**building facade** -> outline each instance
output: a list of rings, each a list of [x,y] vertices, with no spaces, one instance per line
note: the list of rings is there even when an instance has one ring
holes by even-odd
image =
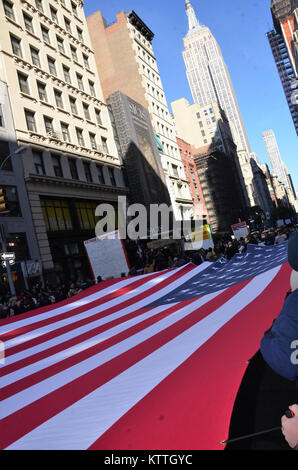
[[[201,188],[203,193],[203,197],[211,227],[213,232],[225,232],[230,231],[231,225],[239,222],[245,220],[247,216],[246,209],[243,205],[242,189],[237,176],[237,170],[234,158],[219,150],[215,150],[205,147],[198,150],[194,157]]]
[[[154,34],[143,22],[134,11],[128,13],[120,12],[117,16],[117,21],[108,26],[102,16],[100,10],[87,18],[88,26],[95,54],[95,58],[100,75],[103,93],[106,100],[115,91],[120,91],[147,109],[149,113],[153,129],[158,138],[161,161],[174,213],[177,220],[184,218],[189,219],[193,214],[193,206],[187,179],[183,167],[167,103],[152,44]]]
[[[205,219],[209,222],[208,216],[200,183],[194,159],[192,152],[192,148],[190,144],[182,139],[177,137],[177,144],[178,144],[182,162],[183,164],[185,173],[188,179],[189,184],[194,206],[195,220],[201,220]]]
[[[170,205],[170,198],[168,192],[155,137],[147,109],[124,94],[118,91],[109,96],[107,100],[112,116],[112,122],[115,134],[115,138],[119,143],[119,153],[123,163],[126,179],[126,183],[130,190],[130,202],[142,204],[149,210],[151,204],[165,204]]]
[[[271,11],[274,25],[274,29],[268,32],[267,36],[278,72],[293,122],[297,135],[298,133],[298,100],[293,98],[296,89],[298,91],[297,72],[298,70],[296,65],[297,61],[297,53],[295,27],[297,30],[297,7],[294,13],[291,4],[291,0],[271,0]]]
[[[201,148],[225,153],[233,158],[237,171],[235,175],[237,179],[236,185],[240,185],[242,194],[241,203],[244,208],[254,204],[252,184],[253,176],[251,166],[248,159],[248,163],[246,166],[246,152],[238,153],[233,138],[229,122],[224,112],[220,107],[216,101],[206,106],[201,106],[197,103],[190,105],[184,97],[171,103],[176,134],[179,138],[183,139],[191,144],[194,154],[200,153]],[[240,166],[240,157],[241,158],[242,170]],[[245,182],[243,174],[245,175],[246,183]]]
[[[24,175],[38,247],[46,279],[56,282],[69,278],[82,279],[91,274],[83,244],[84,240],[93,237],[96,223],[95,209],[100,202],[117,203],[118,195],[127,193],[107,107],[104,101],[83,9],[83,1],[67,0],[58,3],[45,0],[16,1],[0,0],[0,16],[2,27],[0,33],[0,78],[9,84],[8,91],[11,104],[17,145],[27,146],[22,157]]]
[[[7,251],[14,251],[16,256],[16,262],[13,268],[17,282],[21,277],[21,262],[32,262],[40,264],[40,253],[34,229],[28,196],[24,179],[22,160],[22,154],[14,154],[18,149],[16,140],[15,129],[8,90],[7,83],[0,80],[0,163],[1,167],[0,176],[0,188],[6,190],[7,207],[3,214],[0,212],[0,225],[4,227],[4,234]],[[7,285],[6,270],[4,267],[0,266],[0,272],[3,288]],[[24,283],[19,283],[21,288],[24,288]],[[7,163],[3,161],[8,158]]]

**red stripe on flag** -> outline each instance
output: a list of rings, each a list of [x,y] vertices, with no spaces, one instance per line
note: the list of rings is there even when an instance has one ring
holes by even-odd
[[[231,287],[206,304],[190,313],[186,317],[141,343],[104,364],[83,375],[53,392],[37,400],[31,404],[3,419],[2,424],[6,430],[4,434],[0,436],[0,448],[4,448],[22,436],[82,398],[156,350],[198,322],[218,308],[239,292],[250,281],[246,281],[242,283]],[[179,303],[171,308],[173,312],[181,307]],[[70,367],[70,362],[73,358],[67,359],[67,367]],[[86,352],[80,354],[80,361],[85,356]],[[55,367],[60,367],[59,364]]]
[[[179,367],[133,407],[95,442],[89,449],[120,450],[160,450],[171,449],[188,450],[219,450],[224,448],[219,442],[228,438],[230,421],[236,396],[247,366],[247,362],[257,351],[264,333],[271,325],[280,312],[286,293],[289,289],[289,280],[291,269],[286,263],[264,292],[226,324]]]

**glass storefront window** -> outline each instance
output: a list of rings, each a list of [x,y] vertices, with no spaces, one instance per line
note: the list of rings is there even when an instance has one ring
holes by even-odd
[[[68,201],[64,200],[59,200],[41,199],[41,205],[44,219],[46,226],[47,231],[73,230],[73,228],[70,211],[69,205]]]
[[[80,225],[81,230],[90,230],[95,229],[95,228],[97,221],[97,217],[95,217],[95,211],[97,206],[97,202],[77,201],[76,203],[76,207]]]

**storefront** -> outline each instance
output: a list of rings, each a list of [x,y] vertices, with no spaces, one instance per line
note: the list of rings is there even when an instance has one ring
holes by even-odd
[[[92,279],[92,273],[84,246],[84,241],[95,236],[95,228],[99,218],[95,216],[96,207],[101,203],[101,201],[61,198],[56,199],[52,198],[42,197],[40,201],[47,232],[56,278],[56,282],[60,283],[70,280],[79,282],[88,279]],[[111,203],[113,206],[117,204]]]

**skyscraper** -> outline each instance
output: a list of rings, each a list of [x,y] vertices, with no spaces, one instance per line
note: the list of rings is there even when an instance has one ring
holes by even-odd
[[[271,0],[271,11],[274,25],[274,29],[267,33],[267,36],[281,81],[285,95],[297,134],[298,134],[298,104],[293,101],[292,97],[294,90],[297,86],[295,80],[296,74],[294,38],[294,18],[291,14],[292,10],[290,0]]]
[[[269,130],[264,132],[263,132],[262,136],[264,141],[267,153],[271,164],[273,175],[278,177],[279,181],[283,183],[288,188],[288,183],[286,175],[284,168],[284,164],[282,160],[276,138],[273,130]]]
[[[186,10],[189,26],[188,32],[184,40],[184,47],[183,56],[186,68],[187,76],[194,101],[201,106],[205,106],[213,102],[217,101],[226,114],[231,126],[235,142],[239,150],[246,150],[249,154],[251,151],[250,146],[230,76],[219,46],[208,27],[200,24],[197,18],[190,0],[186,0]]]
[[[207,106],[214,102],[218,103],[225,113],[230,125],[234,141],[236,145],[240,166],[238,165],[239,179],[244,180],[243,189],[245,193],[247,205],[255,205],[255,201],[250,195],[250,184],[253,174],[250,162],[250,156],[251,150],[248,138],[242,118],[231,79],[220,48],[209,28],[199,23],[190,0],[186,0],[186,10],[189,26],[188,32],[184,40],[184,47],[183,56],[186,68],[186,73],[194,102],[202,106]]]

